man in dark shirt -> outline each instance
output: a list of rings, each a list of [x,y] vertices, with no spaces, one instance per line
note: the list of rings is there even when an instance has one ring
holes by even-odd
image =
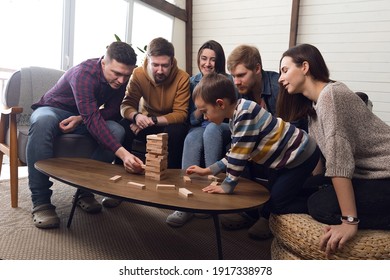
[[[279,73],[272,71],[264,71],[261,56],[259,51],[255,46],[245,45],[238,45],[229,55],[227,61],[227,68],[231,75],[240,97],[246,99],[254,101],[276,117],[276,106],[279,90]],[[265,229],[259,228],[256,222],[258,218],[258,210],[237,214],[230,214],[220,215],[220,219],[223,226],[228,229],[239,229],[245,227],[250,227],[248,232],[250,237],[257,238],[269,237],[269,229]],[[260,165],[249,162],[243,176],[258,182],[266,184],[270,176],[269,169]]]
[[[40,160],[53,157],[53,139],[60,134],[72,132],[78,134],[89,135],[98,143],[98,147],[91,158],[112,163],[116,156],[122,159],[125,170],[132,172],[142,172],[142,161],[126,150],[121,144],[125,134],[123,127],[116,122],[121,119],[120,112],[120,105],[124,97],[126,86],[136,64],[136,54],[130,45],[123,42],[115,42],[108,46],[105,56],[101,58],[89,59],[69,69],[49,91],[36,103],[32,105],[33,112],[30,119],[31,123],[27,148],[27,161],[29,176],[29,187],[32,194],[33,212],[33,223],[40,228],[53,228],[59,226],[59,218],[55,211],[55,206],[51,204],[52,184],[49,177],[35,169],[34,164]],[[84,191],[78,201],[78,206],[90,213],[96,213],[101,211],[101,205],[95,199],[93,194]]]

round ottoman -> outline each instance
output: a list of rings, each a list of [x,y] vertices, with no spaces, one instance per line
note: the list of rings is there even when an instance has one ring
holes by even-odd
[[[271,258],[277,260],[283,259],[298,260],[311,259],[318,260],[327,259],[324,252],[319,249],[319,240],[323,233],[324,224],[316,221],[307,214],[296,214],[274,215],[270,216],[269,222],[270,228],[274,236],[271,247]],[[385,260],[390,258],[390,231],[382,230],[359,230],[356,236],[345,245],[343,249],[336,252],[336,254],[331,255],[329,259],[338,260],[357,260],[380,259]]]

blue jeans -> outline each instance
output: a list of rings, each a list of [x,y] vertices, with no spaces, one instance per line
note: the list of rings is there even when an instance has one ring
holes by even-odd
[[[31,191],[31,195],[33,207],[44,204],[51,203],[52,190],[50,189],[53,183],[50,181],[48,176],[35,169],[34,165],[37,161],[54,157],[53,140],[62,133],[58,125],[61,121],[76,114],[60,109],[46,106],[37,108],[32,114],[30,118],[31,126],[30,124],[29,134],[26,151],[28,170],[29,187]],[[112,162],[116,155],[111,151],[106,150],[98,146],[91,158],[101,161],[108,162]],[[124,138],[124,128],[115,121],[106,121],[111,132],[118,141],[122,142]],[[72,133],[74,134],[89,135],[87,128],[82,124],[77,127]]]
[[[185,139],[184,144],[182,160],[182,168],[185,169],[192,165],[204,166],[207,167],[224,157],[226,146],[231,142],[231,134],[228,123],[224,123],[217,125],[213,123],[209,123],[206,127],[195,127],[191,128]]]
[[[264,205],[261,211],[260,215],[268,220],[270,213],[280,214],[297,213],[308,213],[307,202],[307,197],[302,195],[304,191],[305,181],[310,177],[312,172],[317,164],[320,156],[320,152],[317,146],[313,154],[304,162],[298,166],[290,169],[286,168],[271,171],[268,186],[270,193],[270,198]]]

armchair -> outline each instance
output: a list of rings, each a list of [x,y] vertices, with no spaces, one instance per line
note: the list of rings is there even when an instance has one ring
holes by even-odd
[[[63,75],[64,71],[40,67],[26,67],[19,70],[12,74],[2,94],[1,99],[2,104],[0,122],[0,174],[4,154],[9,157],[10,165],[10,179],[11,207],[18,207],[18,166],[26,165],[26,146],[28,138],[29,122],[30,116],[32,112],[31,105],[39,100],[41,96],[53,86],[58,80]],[[91,137],[68,133],[55,138],[54,149],[54,153],[55,157],[90,157],[98,145]]]

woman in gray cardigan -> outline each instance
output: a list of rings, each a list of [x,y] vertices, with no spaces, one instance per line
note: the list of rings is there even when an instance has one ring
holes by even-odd
[[[314,46],[307,44],[303,44],[291,48],[284,53],[280,62],[280,74],[279,82],[287,94],[296,96],[300,101],[299,107],[309,112],[309,134],[316,140],[323,155],[325,171],[323,179],[330,184],[311,195],[308,201],[308,208],[311,216],[322,223],[328,224],[320,241],[320,247],[329,255],[342,248],[344,244],[354,237],[358,229],[390,229],[390,127],[370,111],[360,97],[352,91],[343,83],[330,80],[327,66],[319,50]]]

